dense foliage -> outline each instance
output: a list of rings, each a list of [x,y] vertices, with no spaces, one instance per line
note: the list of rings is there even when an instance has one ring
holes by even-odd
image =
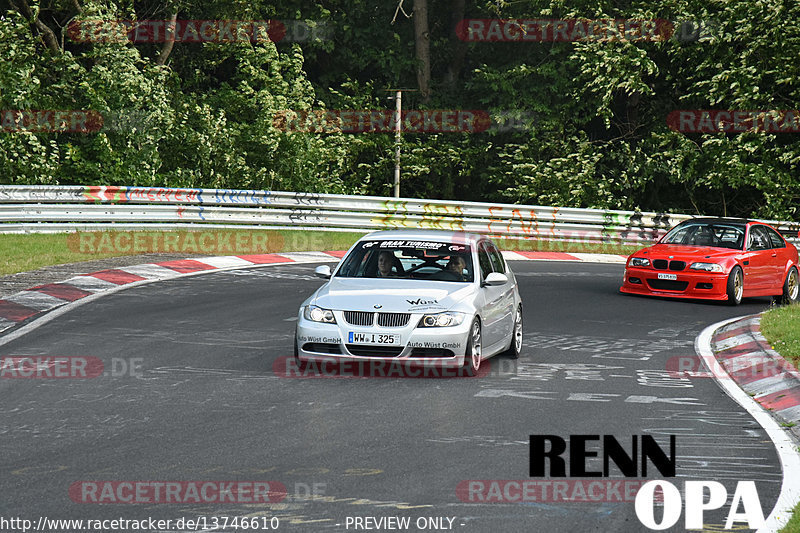
[[[0,183],[122,184],[273,189],[391,195],[395,141],[393,133],[285,132],[274,118],[284,110],[393,110],[390,88],[431,89],[404,93],[404,109],[486,110],[496,119],[493,129],[477,133],[406,133],[402,139],[402,196],[571,206],[674,211],[800,220],[800,133],[680,133],[667,127],[667,114],[680,109],[781,110],[800,108],[800,4],[792,0],[667,0],[663,2],[580,0],[574,2],[479,0],[368,2],[361,0],[283,0],[280,4],[213,0],[199,4],[182,1],[78,0],[0,0],[0,110],[96,110],[105,117],[98,132],[0,132]],[[692,38],[678,33],[664,41],[627,40],[564,42],[467,42],[456,37],[456,23],[463,19],[509,19],[659,19],[704,22],[704,30]],[[243,42],[133,43],[125,39],[81,42],[70,39],[68,24],[82,21],[170,19],[184,20],[284,20],[290,34],[276,42],[261,38]],[[411,12],[427,5],[430,80],[422,81],[419,27]]]

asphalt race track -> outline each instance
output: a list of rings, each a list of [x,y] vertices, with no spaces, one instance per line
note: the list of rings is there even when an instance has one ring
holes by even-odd
[[[643,531],[632,502],[564,501],[495,502],[466,501],[455,491],[461,482],[472,480],[542,480],[529,477],[529,435],[611,434],[624,443],[633,435],[650,434],[668,451],[669,435],[676,435],[677,477],[669,480],[681,489],[685,480],[716,480],[726,485],[729,501],[738,480],[755,480],[765,517],[771,512],[780,488],[781,470],[778,457],[764,430],[710,378],[677,378],[666,373],[669,358],[694,355],[693,340],[704,327],[723,319],[760,312],[770,305],[768,299],[747,300],[737,308],[711,303],[675,301],[619,295],[622,265],[513,261],[524,303],[524,352],[519,362],[494,357],[489,375],[473,378],[289,378],[275,375],[276,359],[291,356],[297,306],[323,281],[313,276],[313,264],[286,265],[218,273],[133,287],[82,306],[1,347],[0,356],[90,356],[100,358],[114,374],[88,379],[0,379],[0,512],[1,516],[98,519],[261,516],[280,518],[279,531],[355,531],[353,517],[411,517],[411,532],[419,517],[455,519],[430,522],[428,530],[589,532]],[[68,492],[77,481],[277,481],[289,492],[280,503],[228,503],[113,504],[75,503]],[[728,507],[706,514],[707,530],[722,529]],[[595,457],[588,465],[601,471],[603,462]],[[683,531],[683,518],[673,530]]]

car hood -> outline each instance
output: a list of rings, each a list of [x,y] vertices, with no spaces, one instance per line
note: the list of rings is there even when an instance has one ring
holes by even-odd
[[[475,288],[472,283],[462,283],[416,280],[403,280],[360,278],[333,278],[319,289],[311,303],[320,307],[336,310],[371,311],[378,309],[382,312],[405,312],[446,311],[462,300],[474,294]]]
[[[689,261],[707,259],[723,259],[743,252],[741,250],[737,250],[725,248],[681,245],[662,244],[658,244],[642,251],[648,253],[643,255],[658,258],[669,258],[669,256],[674,256],[674,258]],[[642,255],[642,252],[637,252],[637,255]]]

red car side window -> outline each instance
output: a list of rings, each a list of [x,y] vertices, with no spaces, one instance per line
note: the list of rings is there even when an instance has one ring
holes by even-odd
[[[785,248],[785,243],[782,237],[775,231],[771,228],[764,226],[762,228],[767,234],[771,242],[772,248]]]
[[[748,250],[763,250],[771,248],[771,244],[768,235],[763,230],[762,226],[752,226],[750,229],[750,233]]]

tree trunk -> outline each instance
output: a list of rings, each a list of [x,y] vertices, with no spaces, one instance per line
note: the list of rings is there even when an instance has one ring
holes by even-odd
[[[60,53],[61,49],[59,45],[58,40],[54,32],[36,16],[34,16],[32,11],[26,0],[19,0],[20,3],[18,7],[14,1],[9,0],[9,3],[11,7],[19,12],[35,26],[39,31],[47,47],[55,53]]]
[[[157,62],[158,66],[163,66],[166,62],[173,48],[174,44],[174,37],[175,25],[178,13],[174,12],[170,17],[170,21],[165,29],[165,35],[168,28],[172,28],[172,38],[167,38],[162,49]]]
[[[453,0],[451,12],[450,45],[453,52],[453,56],[448,68],[445,78],[445,84],[450,90],[454,89],[459,77],[465,58],[468,48],[468,42],[458,38],[456,31],[458,23],[464,18],[465,10],[465,0]]]
[[[417,80],[423,103],[429,103],[430,99],[430,83],[431,73],[430,50],[430,37],[428,25],[428,13],[427,0],[414,0],[414,8],[413,12],[415,36],[415,46],[417,63]]]

